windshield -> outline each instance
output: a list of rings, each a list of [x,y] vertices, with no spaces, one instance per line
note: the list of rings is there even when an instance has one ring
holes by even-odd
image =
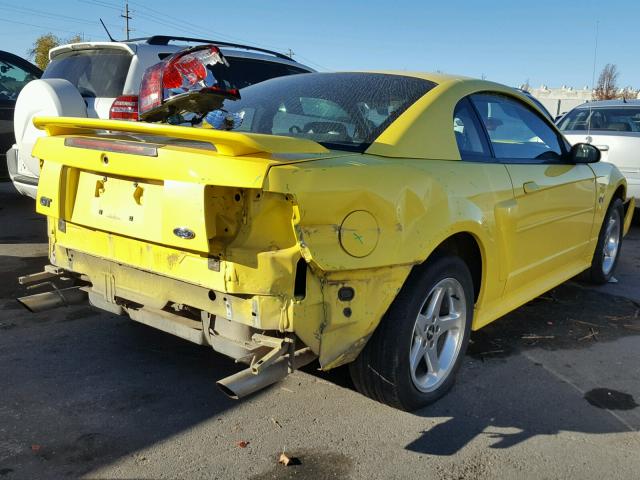
[[[560,131],[584,131],[588,130],[599,131],[632,132],[640,132],[640,107],[596,107],[591,109],[587,108],[574,109],[562,118],[559,124]]]
[[[307,138],[318,142],[329,148],[356,151],[363,151],[379,136],[382,131],[413,103],[436,85],[432,82],[407,76],[369,73],[310,73],[277,78],[242,89],[240,101],[225,100],[223,108],[228,112],[238,114],[243,120],[231,128],[237,131]]]
[[[65,53],[55,57],[46,68],[42,78],[57,78],[66,79],[75,86],[83,97],[93,97],[114,98],[122,94],[132,57],[130,53],[124,50],[111,48],[107,49],[82,50]]]

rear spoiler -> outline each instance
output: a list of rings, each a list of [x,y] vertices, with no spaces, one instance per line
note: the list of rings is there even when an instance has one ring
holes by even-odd
[[[34,117],[33,122],[35,127],[46,132],[48,136],[71,135],[91,135],[105,131],[152,135],[164,137],[203,142],[213,145],[218,153],[228,156],[239,156],[264,152],[274,154],[297,153],[301,154],[306,153],[315,154],[328,153],[327,149],[313,140],[283,136],[252,133],[226,131],[202,128],[178,126],[163,124],[88,118],[54,117]]]

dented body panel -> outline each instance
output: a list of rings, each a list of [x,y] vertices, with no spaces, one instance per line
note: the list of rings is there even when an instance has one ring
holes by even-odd
[[[589,267],[604,215],[614,195],[625,195],[626,184],[620,172],[609,164],[539,166],[461,161],[451,125],[456,101],[470,93],[489,90],[531,101],[498,84],[436,75],[424,76],[439,84],[396,119],[363,154],[329,150],[308,139],[85,119],[37,119],[36,124],[50,134],[38,141],[33,153],[42,163],[37,203],[37,212],[47,216],[51,263],[88,281],[93,304],[146,322],[143,312],[163,316],[180,315],[197,330],[192,337],[215,345],[212,335],[250,354],[260,347],[251,341],[251,333],[268,331],[276,335],[292,334],[317,355],[324,370],[355,360],[415,266],[422,263],[449,239],[462,234],[477,244],[480,266],[473,326],[476,330]],[[148,156],[68,146],[65,140],[78,137],[139,141],[132,133],[153,135],[158,141],[156,155]],[[532,198],[522,186],[531,175],[543,189]],[[352,298],[340,299],[343,286],[354,290]],[[197,144],[173,142],[165,139],[190,140]],[[229,322],[241,326],[232,333]],[[111,130],[111,138],[100,130]]]

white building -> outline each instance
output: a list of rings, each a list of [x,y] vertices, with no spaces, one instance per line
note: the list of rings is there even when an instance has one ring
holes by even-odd
[[[592,100],[594,91],[585,86],[581,89],[576,89],[564,85],[560,88],[550,88],[543,84],[540,88],[529,88],[529,92],[545,106],[554,117],[570,110],[576,106],[586,102]]]
[[[544,105],[554,118],[555,117],[567,112],[577,106],[593,99],[594,91],[585,86],[581,89],[577,89],[564,85],[560,88],[550,88],[542,84],[540,88],[528,88],[529,92]],[[640,91],[631,90],[636,98],[640,98]],[[624,89],[620,88],[618,92],[622,96]],[[524,88],[524,85],[519,88]]]

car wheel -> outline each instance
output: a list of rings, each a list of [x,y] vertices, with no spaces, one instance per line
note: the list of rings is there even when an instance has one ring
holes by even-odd
[[[593,283],[600,284],[608,282],[613,275],[619,259],[622,243],[623,223],[624,213],[622,201],[617,197],[610,204],[601,227],[598,240],[589,272],[590,279]]]
[[[434,402],[448,392],[452,386],[468,343],[473,314],[473,284],[471,275],[465,263],[457,257],[446,256],[437,258],[415,268],[360,355],[350,366],[351,376],[358,391],[374,399],[400,409],[411,411]]]

